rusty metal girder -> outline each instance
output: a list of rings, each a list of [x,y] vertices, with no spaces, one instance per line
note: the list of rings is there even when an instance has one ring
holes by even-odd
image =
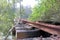
[[[47,32],[55,35],[55,34],[60,36],[60,25],[54,25],[42,22],[33,22],[25,20],[19,20],[23,22],[23,23],[27,23],[27,24],[37,28],[39,29]]]

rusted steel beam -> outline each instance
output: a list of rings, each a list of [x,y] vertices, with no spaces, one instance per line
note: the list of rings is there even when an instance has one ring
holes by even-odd
[[[33,22],[25,20],[20,20],[24,23],[28,23],[27,24],[37,28],[44,31],[48,32],[52,34],[55,34],[60,35],[60,26],[50,24],[42,22]]]

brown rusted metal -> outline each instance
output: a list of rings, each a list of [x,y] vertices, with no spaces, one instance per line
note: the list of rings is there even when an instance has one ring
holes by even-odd
[[[28,23],[27,24],[37,28],[44,31],[48,32],[52,34],[60,35],[60,25],[56,26],[58,25],[54,25],[42,22],[33,22],[25,20],[20,20],[24,23]]]

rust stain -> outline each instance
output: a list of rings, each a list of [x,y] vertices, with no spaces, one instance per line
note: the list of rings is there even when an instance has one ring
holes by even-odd
[[[44,31],[48,32],[52,34],[60,35],[60,24],[59,26],[46,23],[42,22],[33,22],[25,20],[20,20],[24,23],[28,23],[27,24],[37,28]]]

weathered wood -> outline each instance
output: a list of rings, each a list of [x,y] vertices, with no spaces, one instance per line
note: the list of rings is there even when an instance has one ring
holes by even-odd
[[[41,36],[40,31],[41,30],[16,30],[16,35],[17,39],[25,38],[29,38],[40,37]]]
[[[22,27],[16,27],[18,26],[15,27],[16,33],[17,40],[19,37],[19,39],[22,38],[27,38],[38,37],[42,36],[43,37],[50,37],[52,34],[46,32],[39,29],[38,30],[34,29],[29,29],[24,27],[24,28],[20,25]],[[30,27],[29,25],[28,27]],[[26,26],[26,25],[25,24],[25,26]],[[35,27],[34,26],[34,28],[35,28]]]

